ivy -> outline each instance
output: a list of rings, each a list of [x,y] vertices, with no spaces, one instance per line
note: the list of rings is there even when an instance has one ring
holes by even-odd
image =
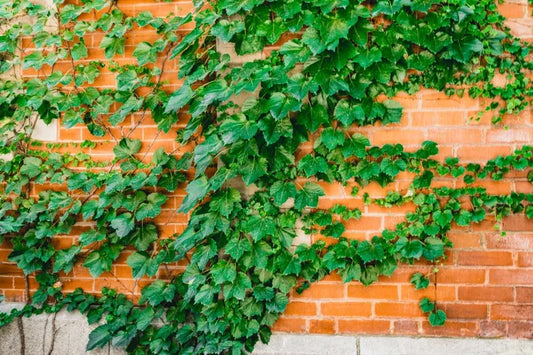
[[[457,159],[435,160],[439,147],[429,140],[412,153],[394,142],[377,147],[358,129],[366,125],[400,123],[404,108],[392,98],[401,91],[412,95],[423,87],[460,95],[488,98],[492,101],[483,112],[494,111],[494,123],[523,110],[531,103],[530,56],[531,45],[511,36],[493,0],[466,4],[460,1],[226,0],[209,4],[194,0],[194,10],[184,16],[155,17],[148,11],[130,17],[120,10],[120,1],[92,0],[70,5],[58,0],[50,7],[23,0],[0,3],[0,71],[0,154],[9,154],[0,165],[0,241],[7,240],[14,247],[9,257],[26,275],[33,274],[40,287],[23,309],[0,315],[0,326],[20,317],[63,309],[83,312],[91,324],[99,324],[89,336],[88,350],[111,343],[133,354],[218,353],[250,353],[258,341],[268,342],[273,324],[285,310],[291,290],[302,291],[331,272],[337,272],[345,282],[358,281],[368,286],[382,275],[390,276],[401,262],[411,264],[424,259],[438,265],[452,244],[446,236],[454,224],[466,227],[495,215],[497,224],[513,212],[533,218],[532,194],[513,192],[507,195],[490,195],[478,182],[502,179],[506,174],[533,168],[532,147],[527,146],[482,164],[463,164]],[[319,203],[328,182],[351,187],[354,195],[371,181],[387,187],[404,171],[414,176],[408,191],[394,191],[379,200],[363,195],[364,203],[388,207],[411,203],[415,209],[398,225],[364,242],[345,237],[345,221],[361,218],[361,210],[340,205],[325,209]],[[113,270],[113,264],[125,250],[131,250],[126,260],[135,279],[155,276],[164,267],[186,264],[185,271],[148,282],[136,303],[116,291],[104,288],[98,298],[79,289],[70,293],[62,289],[61,279],[76,266],[86,268],[94,277]],[[99,147],[97,141],[44,145],[30,137],[37,119],[47,123],[60,119],[65,128],[86,127],[91,134],[113,141],[113,159],[95,162],[85,151]],[[135,44],[133,63],[121,64],[116,60],[126,52],[125,36],[140,27],[156,31],[156,39]],[[184,232],[163,236],[162,212],[169,208],[188,214],[189,222]],[[231,58],[217,49],[216,42],[234,47],[238,56],[258,52],[275,44],[277,48],[261,59],[230,64]],[[436,301],[423,298],[419,304],[433,326],[443,325],[447,317]],[[133,132],[151,117],[159,129],[150,142],[141,141]],[[105,57],[87,63],[93,51],[83,40],[97,31],[103,37],[99,45]],[[437,266],[428,275],[416,272],[410,279],[416,289],[427,288],[432,279],[436,288]],[[169,61],[177,61],[181,87],[174,90],[164,80]],[[82,220],[85,228],[69,247],[57,248],[57,237],[75,232]],[[465,182],[462,188],[434,188],[433,180],[441,176]],[[302,232],[326,237],[310,245],[294,245],[301,224]],[[153,148],[161,132],[176,134],[176,147]],[[105,88],[94,85],[103,74],[115,77],[117,85]],[[22,37],[34,44],[35,50],[19,52],[16,45]],[[504,88],[492,84],[497,72],[509,80]],[[13,76],[19,69],[39,71],[36,77]],[[61,25],[54,30],[44,26],[57,19]],[[80,153],[60,153],[62,148],[72,148]],[[22,16],[33,19],[25,24],[17,20]],[[98,18],[83,15],[101,13]]]

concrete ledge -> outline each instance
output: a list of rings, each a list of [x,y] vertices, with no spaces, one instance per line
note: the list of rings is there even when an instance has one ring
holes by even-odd
[[[275,333],[268,345],[258,344],[253,354],[258,355],[325,355],[425,355],[429,354],[434,355],[508,355],[533,354],[533,340],[519,339],[440,338],[415,337],[377,336],[344,336],[297,334]],[[0,354],[21,354],[21,334],[24,338],[25,346],[25,354],[37,355],[42,354],[48,354],[52,346],[52,334],[55,333],[52,355],[81,355],[85,354],[100,355],[123,355],[124,351],[109,346],[96,351],[86,352],[85,349],[92,326],[88,325],[86,318],[78,312],[71,312],[61,311],[56,316],[44,314],[22,319],[22,333],[19,329],[17,322],[0,329]],[[1,303],[0,311],[7,312],[14,307],[21,307],[20,303]]]

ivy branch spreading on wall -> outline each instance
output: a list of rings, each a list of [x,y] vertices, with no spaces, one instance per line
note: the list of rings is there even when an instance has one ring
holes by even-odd
[[[429,274],[435,272],[451,243],[446,236],[453,222],[463,227],[495,215],[497,221],[514,212],[533,217],[532,194],[492,195],[472,184],[483,179],[499,180],[510,171],[533,167],[532,148],[526,145],[513,154],[488,161],[485,165],[465,164],[451,157],[442,163],[432,157],[439,152],[435,143],[427,141],[416,152],[406,152],[400,144],[373,145],[357,128],[379,122],[384,125],[400,121],[403,107],[392,99],[399,92],[415,93],[423,87],[454,94],[495,99],[485,110],[494,112],[494,123],[499,123],[505,114],[516,114],[531,104],[529,45],[511,36],[493,0],[397,0],[391,1],[307,0],[244,0],[194,1],[195,9],[185,16],[155,17],[148,11],[129,18],[121,11],[120,1],[86,0],[71,5],[59,0],[47,6],[17,0],[0,2],[0,154],[6,154],[0,168],[0,240],[7,240],[14,249],[9,257],[27,275],[34,274],[39,287],[23,309],[0,315],[0,326],[23,316],[66,309],[84,312],[91,324],[101,322],[90,335],[88,350],[110,343],[136,354],[214,353],[251,351],[258,340],[268,342],[273,324],[285,310],[291,289],[300,291],[334,271],[346,282],[357,280],[368,286],[382,275],[391,275],[399,264],[425,259],[434,264]],[[354,194],[371,181],[387,186],[403,171],[416,175],[408,191],[391,193],[385,198],[365,202],[385,206],[413,203],[417,208],[403,222],[368,241],[345,239],[343,221],[360,218],[362,211],[338,205],[324,211],[316,208],[324,191],[317,181],[336,182],[352,187]],[[134,278],[155,275],[160,268],[186,258],[187,268],[168,281],[156,280],[144,287],[138,304],[113,290],[101,289],[101,298],[79,290],[64,293],[60,278],[80,264],[96,277],[108,270],[126,247],[136,250],[127,259]],[[97,163],[81,150],[95,145],[89,141],[76,145],[79,153],[58,153],[61,144],[47,146],[30,138],[37,119],[48,123],[60,119],[64,127],[85,126],[95,137],[107,136],[113,143],[114,160]],[[191,212],[187,229],[171,238],[159,238],[159,225],[153,222],[170,193],[185,185],[187,194],[178,212]],[[147,145],[131,135],[149,114],[162,132],[178,129],[178,149],[151,149],[159,134]],[[152,29],[160,36],[156,41],[138,43],[133,53],[138,63],[121,65],[114,60],[125,52],[125,35],[142,28]],[[231,58],[217,49],[216,42],[232,42],[238,55],[256,53],[282,39],[289,38],[266,58],[230,65]],[[60,249],[53,243],[55,236],[68,234],[82,220],[93,226],[77,237],[71,247]],[[302,222],[304,232],[327,236],[329,241],[293,247],[297,221]],[[442,325],[447,317],[434,300],[424,299],[419,303],[432,325]],[[163,78],[168,60],[179,60],[180,89],[169,91]],[[84,38],[93,33],[104,34],[100,44],[104,58],[89,62]],[[433,188],[432,181],[435,176],[451,176],[465,182],[464,188]],[[116,87],[100,88],[92,84],[105,72],[116,75]],[[255,185],[255,192],[248,196],[226,184],[231,179],[241,179],[246,186]],[[416,288],[426,288],[431,280],[419,272],[411,280]],[[295,151],[308,142],[312,152],[297,161]],[[498,74],[507,77],[506,86],[495,86],[492,79]],[[20,68],[38,73],[31,78],[20,75]],[[248,92],[248,98],[241,104],[233,98]],[[134,123],[124,129],[123,121],[134,116]],[[187,113],[188,121],[182,128],[176,128]],[[33,45],[21,48],[21,39]]]

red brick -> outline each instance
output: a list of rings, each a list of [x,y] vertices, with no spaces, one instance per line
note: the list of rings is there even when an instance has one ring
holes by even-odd
[[[513,263],[512,255],[510,252],[488,251],[458,251],[457,254],[457,262],[459,265],[478,266],[495,266],[512,265]]]
[[[410,303],[406,302],[376,302],[375,307],[375,315],[378,317],[415,317],[424,316],[418,304],[414,302]]]
[[[487,233],[484,237],[487,248],[501,250],[505,249],[518,250],[522,250],[533,249],[533,233],[512,233],[502,236],[497,233]]]
[[[369,317],[372,312],[372,304],[368,302],[341,302],[335,303],[322,303],[320,307],[321,314],[325,316],[332,316],[355,317]]]
[[[338,319],[338,332],[342,334],[390,334],[391,322],[387,320],[352,320]]]
[[[319,319],[314,320],[316,319],[310,321],[309,330],[310,333],[331,334],[332,334],[336,333],[335,326],[335,321],[333,320]]]
[[[398,285],[391,285],[373,284],[369,286],[365,286],[361,284],[348,284],[348,298],[379,299],[383,299],[394,300],[399,299],[398,289]]]
[[[478,334],[478,327],[476,322],[468,321],[456,321],[450,320],[445,322],[443,326],[434,327],[430,325],[427,321],[422,322],[422,334],[428,335],[441,336],[451,336],[470,337],[474,336]]]
[[[317,308],[316,303],[310,302],[297,302],[295,301],[288,304],[284,314],[288,316],[313,316],[317,314]]]
[[[417,290],[410,284],[406,285],[401,285],[401,300],[411,300],[415,301],[419,300],[424,297],[435,298],[435,289],[433,285],[430,285],[427,289]],[[455,286],[442,285],[438,285],[437,290],[437,299],[441,301],[452,301],[456,300],[456,295]]]
[[[480,284],[485,282],[485,269],[473,269],[461,268],[455,267],[457,268],[447,268],[439,270],[437,277],[438,283],[455,283],[476,284]]]
[[[409,335],[413,335],[418,334],[419,330],[419,323],[418,321],[410,320],[398,320],[393,322],[393,334]]]
[[[480,286],[458,286],[458,299],[461,301],[490,301],[492,302],[497,301],[504,302],[509,301],[513,301],[514,297],[514,291],[512,287],[502,287]]]
[[[493,338],[502,337],[507,334],[507,322],[493,321],[483,321],[479,323],[480,332],[478,336],[486,338]]]
[[[491,319],[502,320],[533,320],[533,305],[521,305],[499,304],[493,304],[491,307]]]
[[[304,332],[306,329],[306,320],[301,318],[284,317],[280,317],[273,326],[272,329],[273,331],[288,332]]]
[[[312,298],[316,299],[329,298],[344,298],[344,286],[340,283],[336,284],[331,284],[317,283],[311,285],[309,289],[305,290],[301,295],[294,295],[294,298]]]
[[[533,338],[533,322],[530,321],[528,322],[513,321],[508,323],[508,336],[514,338]]]
[[[521,304],[526,303],[533,303],[533,287],[516,287],[516,302]]]
[[[487,305],[480,304],[450,303],[443,304],[439,302],[439,307],[441,307],[446,313],[448,319],[451,320],[476,319],[487,319],[488,309]]]
[[[491,269],[489,272],[489,282],[492,284],[522,285],[533,285],[533,274],[531,270],[523,269]]]

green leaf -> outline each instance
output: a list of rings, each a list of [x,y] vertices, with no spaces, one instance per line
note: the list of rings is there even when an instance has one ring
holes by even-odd
[[[223,217],[229,217],[234,209],[235,204],[241,202],[241,195],[239,191],[233,188],[230,188],[217,193],[218,194],[212,197],[210,204],[210,210],[220,213]]]
[[[330,150],[332,150],[339,146],[341,146],[344,144],[345,138],[344,132],[340,130],[337,130],[331,127],[325,128],[321,135],[321,140],[324,145]]]
[[[106,59],[110,59],[116,54],[120,54],[120,55],[124,54],[124,50],[125,38],[123,37],[112,37],[109,35],[105,35],[100,44],[100,48],[104,49]]]
[[[146,218],[153,218],[157,216],[161,213],[161,206],[165,203],[167,199],[165,195],[158,193],[151,193],[147,198],[147,202],[140,204],[135,214],[136,220],[140,221]]]
[[[79,242],[83,245],[88,245],[92,243],[104,240],[106,236],[105,232],[101,230],[92,229],[90,230],[82,233],[79,237]]]
[[[234,281],[230,284],[224,285],[223,290],[224,297],[227,299],[235,298],[239,300],[244,300],[246,293],[246,291],[252,287],[252,284],[249,277],[243,272],[239,272],[236,277]]]
[[[420,289],[425,289],[429,286],[429,282],[430,282],[429,278],[424,275],[420,273],[417,273],[413,274],[410,280],[410,281],[418,291]]]
[[[293,182],[287,182],[277,181],[270,187],[270,193],[273,197],[276,205],[280,206],[290,198],[293,198],[296,194],[296,188]]]
[[[72,59],[77,60],[79,60],[88,56],[87,48],[83,42],[79,42],[79,43],[74,44],[71,51]]]
[[[433,237],[429,237],[424,240],[425,245],[424,252],[423,254],[425,258],[429,260],[433,260],[443,255],[444,253],[444,244],[442,240],[438,238]]]
[[[196,204],[204,198],[209,190],[209,183],[206,177],[203,176],[189,183],[186,188],[187,194],[182,204],[178,210],[178,212],[187,212],[191,210]]]
[[[96,348],[102,348],[110,341],[112,337],[109,328],[109,324],[103,324],[94,329],[89,335],[88,345],[87,343],[86,350],[88,351],[92,350]]]
[[[194,95],[193,91],[189,85],[183,85],[169,97],[169,100],[165,108],[165,114],[177,112],[187,104],[192,99]]]
[[[148,63],[153,63],[155,62],[157,58],[157,54],[158,54],[156,50],[153,50],[153,48],[151,44],[147,42],[142,42],[138,44],[133,53],[133,56],[137,58],[139,65],[144,65]]]
[[[319,156],[315,157],[311,155],[305,155],[298,163],[298,169],[304,172],[306,177],[310,177],[316,175],[316,173],[326,173],[328,170],[328,163],[324,158]]]
[[[236,278],[237,275],[235,265],[231,263],[229,263],[225,260],[221,260],[212,267],[210,272],[214,282],[218,285],[228,282],[233,282]]]
[[[127,138],[123,138],[119,143],[119,144],[114,147],[113,146],[113,150],[117,159],[123,159],[133,157],[134,154],[138,153],[141,148],[142,143],[141,143],[140,139],[134,139],[134,140]]]
[[[433,311],[435,308],[435,303],[430,300],[429,298],[425,297],[424,298],[420,300],[419,305],[422,311],[425,313],[433,312]]]
[[[365,113],[361,105],[357,104],[355,105],[351,104],[348,100],[342,98],[337,104],[334,111],[334,115],[335,119],[339,120],[343,126],[347,128],[351,126],[353,122],[361,123],[364,122],[365,117]]]
[[[346,158],[354,156],[360,158],[364,158],[366,155],[366,147],[370,146],[370,142],[367,137],[359,133],[355,133],[355,134],[346,140],[344,145],[342,149],[343,156]]]
[[[298,111],[301,105],[301,102],[291,96],[286,95],[278,92],[279,93],[273,93],[266,103],[266,109],[268,109],[276,120],[286,117],[291,111]]]
[[[434,212],[433,217],[433,219],[437,225],[444,229],[445,228],[449,228],[451,222],[453,218],[453,216],[452,211],[448,210],[443,210],[445,211],[438,211]]]
[[[432,326],[440,326],[444,325],[445,322],[447,317],[446,316],[445,312],[441,310],[437,310],[437,311],[430,314],[429,317],[429,321]]]
[[[25,157],[23,161],[23,164],[20,169],[20,174],[26,175],[30,178],[34,178],[35,176],[39,175],[41,171],[40,170],[42,164],[42,160],[36,157]]]
[[[56,273],[63,270],[65,273],[69,273],[72,269],[74,265],[75,259],[77,255],[81,250],[81,246],[75,245],[67,249],[57,251],[54,258],[53,268],[53,272]]]
[[[132,271],[132,277],[138,279],[136,278],[141,278],[145,275],[148,275],[150,277],[154,276],[157,272],[159,268],[159,264],[156,260],[151,258],[146,252],[140,252],[136,251],[129,256],[127,260],[127,264],[131,267]]]
[[[153,242],[155,242],[158,238],[158,232],[157,227],[153,224],[144,224],[137,228],[132,236],[132,243],[138,251],[142,251],[147,250]]]
[[[262,217],[258,215],[252,215],[248,220],[244,222],[243,226],[245,231],[251,234],[254,241],[256,242],[262,239],[267,236],[272,236],[276,231],[276,224],[274,220],[270,217]]]
[[[131,213],[127,212],[119,215],[111,220],[111,227],[116,230],[116,234],[120,237],[125,237],[133,230],[135,226],[133,217]]]
[[[319,197],[325,195],[324,191],[321,186],[315,183],[311,182],[306,182],[303,188],[297,191],[295,199],[295,209],[301,210],[307,207],[315,207],[318,205],[318,201]]]
[[[354,57],[354,61],[359,64],[364,68],[362,69],[366,69],[369,67],[373,64],[379,62],[382,58],[382,52],[376,47],[370,47],[372,48],[367,48],[363,50],[358,50],[356,56]]]

